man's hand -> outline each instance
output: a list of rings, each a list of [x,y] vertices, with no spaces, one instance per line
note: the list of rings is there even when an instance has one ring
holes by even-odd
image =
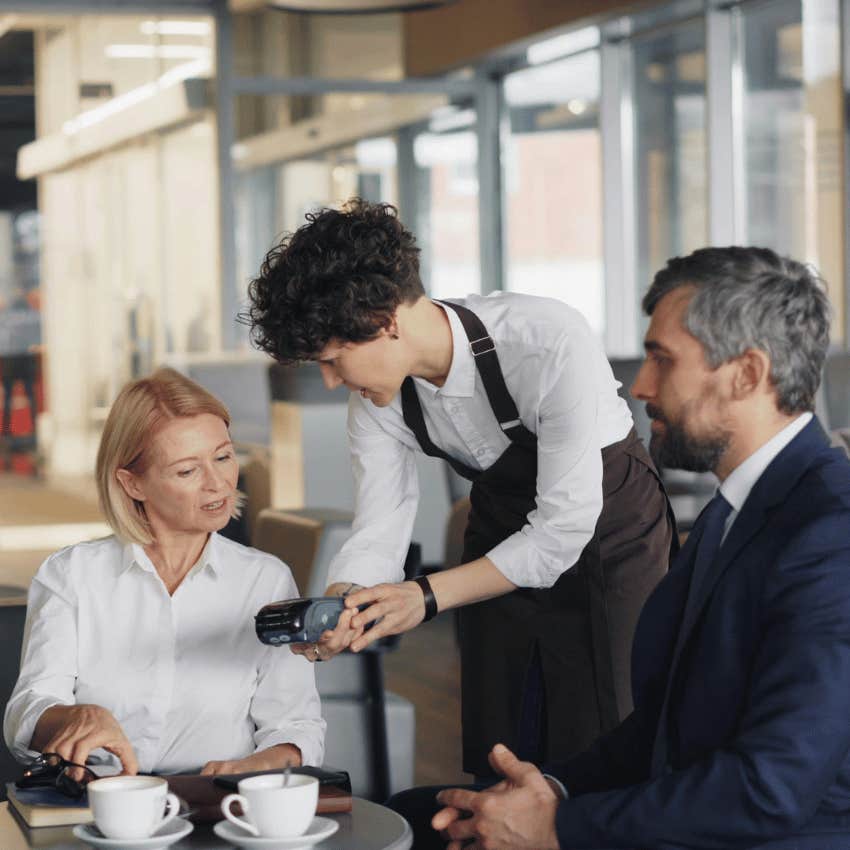
[[[318,643],[299,643],[290,645],[290,649],[294,654],[304,656],[309,662],[324,661],[329,660],[349,647],[354,640],[362,633],[362,629],[352,629],[351,620],[357,612],[347,608],[341,614],[336,627],[332,630],[327,630],[322,634]],[[361,587],[351,583],[335,583],[326,588],[325,596],[341,596],[348,592]]]
[[[39,721],[50,725],[54,731],[49,740],[40,748],[42,752],[53,752],[74,763],[84,765],[93,749],[102,748],[118,757],[122,765],[124,775],[135,775],[138,771],[138,762],[133,748],[117,720],[106,708],[91,703],[68,706],[53,706],[45,711]]]
[[[248,757],[239,760],[223,761],[208,761],[199,773],[202,775],[230,775],[267,770],[275,770],[289,766],[296,767],[301,766],[302,758],[300,749],[293,744],[281,744],[259,751]]]
[[[420,624],[425,617],[425,605],[423,590],[415,581],[403,581],[405,582],[381,584],[349,594],[346,598],[346,605],[355,615],[351,620],[351,626],[362,631],[368,623],[379,620],[367,631],[351,642],[351,650],[357,653],[381,637],[406,632]],[[355,611],[358,607],[368,604],[368,608],[361,612]]]
[[[443,790],[437,798],[444,808],[432,818],[432,828],[445,832],[450,840],[446,850],[460,850],[471,839],[484,850],[530,849],[539,850],[555,850],[559,847],[555,826],[555,816],[559,799],[547,781],[534,765],[520,761],[503,745],[497,743],[490,755],[490,765],[506,779],[486,791],[478,792],[456,789]]]

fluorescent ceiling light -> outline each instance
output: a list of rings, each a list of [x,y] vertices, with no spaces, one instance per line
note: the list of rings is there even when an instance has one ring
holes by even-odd
[[[455,0],[269,0],[268,5],[274,8],[290,11],[331,14],[348,13],[369,13],[420,10],[448,4]]]
[[[421,133],[414,138],[414,159],[417,165],[422,168],[430,168],[440,165],[457,166],[466,165],[473,166],[477,161],[477,139],[474,132],[468,131],[447,135],[440,135],[428,133]]]
[[[155,45],[133,44],[111,44],[104,49],[106,57],[114,59],[204,59],[210,57],[210,48],[196,45]]]
[[[97,124],[105,119],[153,96],[159,92],[186,79],[208,75],[210,71],[209,61],[198,61],[186,63],[171,69],[163,74],[155,81],[130,90],[92,109],[81,113],[63,124],[62,131],[67,135],[72,135],[86,128]]]
[[[505,79],[505,101],[509,107],[521,107],[562,103],[574,99],[580,99],[589,104],[600,99],[600,61],[598,51],[586,51],[581,53],[548,63],[523,69],[508,75]]]
[[[158,79],[157,84],[160,89],[166,88],[191,78],[200,78],[209,77],[212,72],[211,64],[208,58],[204,58],[176,66],[163,73]]]
[[[473,109],[462,109],[453,108],[449,111],[443,111],[439,114],[435,114],[429,122],[429,130],[433,133],[438,133],[470,127],[476,123],[476,111]]]
[[[355,145],[355,155],[358,166],[362,169],[369,169],[378,170],[395,166],[397,161],[397,155],[396,144],[393,138],[387,137],[377,137],[358,141]]]
[[[529,64],[536,65],[569,55],[584,50],[598,46],[600,42],[600,35],[598,27],[591,26],[560,35],[531,45],[527,50],[526,58]]]
[[[162,20],[160,21],[149,20],[141,23],[140,29],[143,34],[150,35],[174,35],[197,36],[207,36],[210,32],[210,23],[203,21]]]

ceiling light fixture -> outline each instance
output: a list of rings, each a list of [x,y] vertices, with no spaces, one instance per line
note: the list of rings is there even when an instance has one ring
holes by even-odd
[[[455,109],[450,112],[442,112],[439,114],[434,114],[429,123],[429,131],[433,133],[442,133],[469,127],[474,125],[476,121],[476,111],[473,109]]]
[[[106,58],[115,59],[208,59],[210,55],[210,48],[196,45],[156,45],[134,44],[113,44],[107,46],[104,51]]]
[[[210,24],[205,21],[163,20],[158,21],[148,20],[140,23],[140,31],[146,35],[164,35],[205,36],[210,33]]]
[[[595,26],[590,26],[560,35],[535,43],[528,47],[526,55],[527,60],[530,65],[537,65],[591,48],[599,46],[600,42],[600,35],[599,28]]]
[[[324,14],[354,14],[381,13],[405,11],[418,11],[446,5],[457,0],[269,0],[268,5],[273,8],[285,11]]]
[[[65,122],[62,126],[63,134],[73,135],[106,119],[128,108],[152,97],[163,90],[193,77],[208,77],[211,73],[209,61],[197,60],[173,68],[163,74],[156,80],[130,90],[92,109],[88,110]]]

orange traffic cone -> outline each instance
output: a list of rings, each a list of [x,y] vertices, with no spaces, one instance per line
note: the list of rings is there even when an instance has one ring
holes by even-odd
[[[34,430],[34,418],[35,412],[31,410],[24,386],[21,381],[16,381],[13,385],[11,406],[9,418],[8,433],[14,437],[20,437],[32,435]]]
[[[13,474],[31,476],[36,473],[36,466],[33,454],[29,452],[13,453],[10,457],[10,470]]]

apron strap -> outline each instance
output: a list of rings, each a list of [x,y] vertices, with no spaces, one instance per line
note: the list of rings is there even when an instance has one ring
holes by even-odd
[[[402,412],[405,423],[413,433],[424,453],[429,456],[444,459],[459,475],[468,480],[473,480],[481,473],[463,464],[449,455],[433,443],[428,432],[415,384],[411,377],[407,376],[401,385]]]
[[[486,328],[477,315],[464,306],[448,301],[437,302],[453,310],[459,318],[469,341],[469,346],[493,412],[502,430],[510,440],[536,452],[537,438],[522,423],[515,403],[506,385],[496,352],[495,345]]]
[[[495,348],[495,344],[477,315],[464,306],[446,301],[437,302],[455,311],[459,318],[469,341],[469,346],[493,412],[503,433],[514,443],[536,453],[537,437],[522,424],[517,408],[506,385]],[[450,456],[434,444],[429,435],[414,381],[408,375],[401,385],[402,412],[405,423],[412,432],[426,455],[443,459],[460,475],[469,480],[475,480],[481,472],[465,465]]]

